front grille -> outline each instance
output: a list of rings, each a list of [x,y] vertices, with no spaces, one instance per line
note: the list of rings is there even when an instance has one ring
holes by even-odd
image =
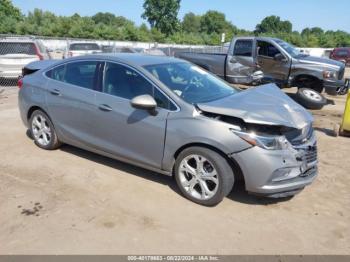
[[[308,149],[306,149],[305,159],[307,163],[312,163],[316,161],[317,161],[317,147],[316,145],[314,146],[309,146]]]
[[[338,76],[338,80],[342,80],[344,76],[345,72],[345,66],[342,66],[339,72]]]
[[[313,163],[317,161],[317,147],[316,143],[313,145],[309,145],[304,147],[304,146],[295,147],[296,150],[301,153],[299,161],[300,160],[304,161],[308,164]]]
[[[300,174],[299,178],[300,177],[305,178],[316,174],[317,170],[317,166],[313,166],[313,167],[304,172],[305,173]]]

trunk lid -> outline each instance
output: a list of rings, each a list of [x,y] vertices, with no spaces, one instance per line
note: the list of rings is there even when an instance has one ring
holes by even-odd
[[[23,69],[23,76],[31,74],[42,69],[48,68],[49,67],[59,62],[61,60],[40,60],[42,61],[37,61],[27,64]]]
[[[7,71],[13,71],[11,70],[17,71],[22,69],[26,64],[39,60],[38,56],[34,55],[20,54],[7,54],[5,55],[0,55],[0,70]]]

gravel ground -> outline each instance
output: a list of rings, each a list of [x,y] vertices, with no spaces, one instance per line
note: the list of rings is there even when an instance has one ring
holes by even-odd
[[[329,135],[335,123],[340,123],[346,97],[329,98],[334,102],[320,111],[314,111],[319,147],[319,177],[314,183],[294,198],[284,201],[269,200],[248,195],[239,183],[232,192],[218,207],[208,208],[191,203],[180,195],[172,178],[160,175],[69,146],[50,152],[39,150],[26,135],[26,130],[21,122],[17,107],[17,89],[8,88],[0,96],[0,211],[0,254],[269,254],[350,254],[350,162],[343,158],[349,156],[350,139],[343,137],[333,137]]]

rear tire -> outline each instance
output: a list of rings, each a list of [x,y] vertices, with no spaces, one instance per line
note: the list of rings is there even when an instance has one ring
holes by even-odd
[[[234,174],[232,169],[227,160],[220,154],[212,150],[202,147],[190,147],[181,152],[177,158],[175,164],[175,178],[178,186],[183,195],[190,200],[196,203],[207,206],[214,206],[220,203],[232,190],[234,183]]]
[[[321,94],[317,92],[314,90],[306,88],[299,88],[296,97],[297,102],[303,106],[307,109],[315,110],[319,110],[323,108],[327,103],[327,99]]]
[[[30,118],[29,125],[30,123],[30,132],[35,144],[39,147],[46,150],[52,150],[56,149],[61,146],[61,142],[59,141],[53,125],[50,119],[46,113],[41,110],[35,110],[32,114]]]

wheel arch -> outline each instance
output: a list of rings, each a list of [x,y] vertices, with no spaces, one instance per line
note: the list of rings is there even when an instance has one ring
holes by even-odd
[[[296,85],[298,81],[302,78],[308,78],[318,82],[321,84],[322,84],[323,80],[318,77],[318,76],[311,74],[306,73],[303,73],[295,75],[292,82],[292,86]]]
[[[50,119],[51,121],[52,123],[52,121],[49,115],[42,107],[36,106],[31,106],[28,111],[27,114],[27,121],[29,121],[34,111],[39,110],[43,111]]]
[[[172,175],[174,175],[175,162],[180,153],[182,152],[186,149],[192,147],[201,147],[209,149],[217,153],[223,157],[229,164],[232,169],[234,174],[235,180],[239,180],[244,182],[244,176],[242,170],[237,162],[234,158],[230,157],[221,150],[216,147],[209,144],[203,143],[195,142],[193,143],[189,143],[182,146],[176,151],[174,155],[174,159],[172,169]]]
[[[52,119],[50,115],[48,114],[46,110],[39,106],[35,105],[34,105],[30,107],[27,113],[27,120],[29,124],[29,121],[33,113],[37,110],[39,110],[43,112],[47,115],[53,126],[55,129],[55,124]],[[57,130],[56,131],[57,133]]]

